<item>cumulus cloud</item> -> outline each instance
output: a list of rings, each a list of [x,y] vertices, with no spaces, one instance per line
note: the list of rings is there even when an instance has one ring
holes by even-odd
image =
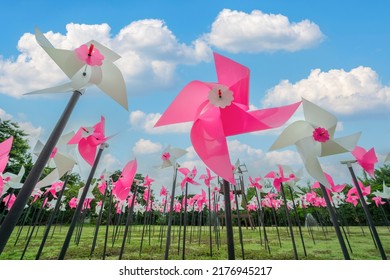
[[[155,124],[162,115],[159,113],[150,113],[146,114],[145,112],[138,110],[131,112],[129,118],[130,123],[133,128],[140,129],[148,133],[152,134],[175,133],[189,133],[192,125],[191,123],[183,123],[164,126],[158,127],[154,127]]]
[[[349,71],[341,69],[334,69],[327,72],[323,72],[319,69],[312,70],[310,74],[307,78],[294,83],[284,80],[268,91],[266,96],[263,102],[264,106],[279,105],[298,101],[302,96],[314,103],[339,114],[348,115],[370,111],[380,111],[390,107],[390,87],[382,85],[376,72],[368,67],[360,66]]]
[[[159,151],[162,149],[162,145],[159,143],[152,142],[151,140],[140,138],[135,144],[133,148],[133,150],[134,154],[138,155],[143,154],[151,154]]]
[[[158,88],[168,88],[175,79],[175,70],[178,64],[194,64],[211,59],[211,50],[204,40],[197,39],[188,45],[180,42],[161,19],[146,19],[133,22],[121,29],[116,35],[112,35],[110,26],[106,23],[93,25],[70,23],[66,25],[66,34],[56,33],[52,31],[44,32],[45,36],[49,39],[56,48],[73,49],[88,41],[93,39],[112,49],[122,56],[117,63],[125,78],[130,93],[135,94]],[[25,33],[19,40],[17,47],[20,54],[14,59],[0,58],[0,93],[20,97],[26,92],[60,84],[67,80],[66,76],[62,72],[36,42],[33,34]],[[144,83],[146,79],[148,83]]]
[[[282,50],[291,52],[312,47],[316,45],[322,41],[324,37],[318,25],[306,19],[297,23],[288,21],[290,20],[285,16],[280,14],[266,14],[258,10],[254,10],[249,14],[239,11],[225,9],[221,11],[212,25],[211,32],[205,35],[205,37],[209,44],[223,50],[235,53],[242,52],[256,53],[266,51],[275,51]]]

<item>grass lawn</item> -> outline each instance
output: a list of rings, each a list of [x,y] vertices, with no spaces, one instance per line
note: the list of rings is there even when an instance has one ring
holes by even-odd
[[[279,227],[281,244],[279,244],[276,227],[270,227],[266,229],[269,242],[270,254],[260,242],[260,237],[258,229],[247,229],[243,227],[243,247],[245,259],[255,259],[282,260],[295,259],[291,240],[286,227]],[[303,227],[303,235],[307,256],[305,256],[298,228],[294,228],[294,233],[299,259],[316,260],[342,260],[343,256],[336,236],[333,227],[314,227],[312,236],[307,229]],[[224,228],[220,230],[220,244],[216,244],[216,236],[213,232],[212,257],[210,253],[208,227],[188,227],[187,228],[186,249],[186,260],[227,260],[227,250],[225,232]],[[146,229],[141,254],[140,249],[142,231],[142,225],[132,227],[130,243],[126,241],[126,247],[124,252],[123,259],[146,260],[164,260],[165,242],[165,236],[162,241],[162,247],[159,235],[161,226],[152,226],[150,232]],[[352,251],[350,253],[351,259],[360,260],[376,260],[381,259],[378,250],[376,249],[368,228],[364,227],[364,235],[360,227],[350,227],[345,229]],[[82,260],[89,259],[95,228],[91,225],[84,225],[78,245],[74,242],[76,234],[76,229],[65,259]],[[40,258],[46,260],[57,259],[67,232],[67,226],[57,226],[52,239],[50,234]],[[24,227],[17,244],[14,245],[17,236],[18,228],[15,229],[4,251],[0,256],[0,260],[19,260],[25,247],[28,227]],[[124,227],[118,228],[118,238],[113,240],[115,226],[109,226],[105,259],[117,261],[121,247]],[[179,226],[174,226],[172,232],[172,236],[169,259],[181,259],[182,239],[179,249]],[[44,228],[40,227],[37,235],[32,238],[24,257],[25,260],[34,259],[41,242]],[[106,228],[105,226],[100,226],[96,247],[91,259],[102,260]],[[390,231],[385,227],[376,227],[387,255],[390,257]],[[239,240],[239,232],[236,226],[234,232],[236,259],[243,259],[241,247]]]

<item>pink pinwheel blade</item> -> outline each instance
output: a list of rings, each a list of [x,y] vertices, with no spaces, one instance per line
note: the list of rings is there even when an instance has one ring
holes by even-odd
[[[219,118],[211,118],[207,119],[199,119],[195,121],[191,131],[191,140],[195,150],[201,159],[214,173],[233,184],[235,184],[234,176],[232,169],[225,136],[223,130],[222,124]]]
[[[0,173],[3,173],[5,169],[9,159],[9,157],[7,156],[5,157],[0,158]]]
[[[11,137],[7,139],[0,143],[0,158],[4,157],[4,156],[8,155],[11,149],[13,141],[13,137],[11,135]]]
[[[193,81],[186,85],[173,101],[160,118],[155,125],[155,127],[171,124],[192,121],[194,121],[199,113],[199,107],[204,103],[206,104],[208,93],[210,91],[210,87],[205,83],[198,81]]]
[[[227,86],[234,92],[234,102],[241,104],[245,106],[247,111],[249,103],[249,84],[250,70],[246,67],[228,58],[218,54],[214,52],[214,57],[217,75],[218,77],[218,83],[223,84]]]
[[[85,161],[90,165],[93,166],[93,165],[96,155],[97,146],[91,144],[89,140],[82,138],[84,139],[81,139],[78,145],[78,149],[80,154]]]

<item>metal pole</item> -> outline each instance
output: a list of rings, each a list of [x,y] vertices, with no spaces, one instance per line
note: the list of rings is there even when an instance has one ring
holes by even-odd
[[[86,183],[84,187],[83,191],[74,214],[70,225],[68,231],[67,235],[62,248],[60,254],[58,258],[59,260],[63,260],[65,256],[67,250],[74,230],[77,222],[77,220],[81,212],[83,207],[84,201],[88,192],[89,188],[93,178],[102,154],[104,149],[104,148],[108,147],[108,144],[104,143],[102,144],[101,144],[93,165]]]
[[[3,251],[16,225],[32,192],[40,177],[43,170],[46,165],[55,146],[62,133],[73,110],[79,98],[82,94],[82,92],[75,90],[65,109],[52,132],[37,160],[25,181],[12,207],[6,217],[0,228],[0,256]]]
[[[168,260],[169,255],[169,251],[171,240],[171,233],[172,223],[173,209],[175,193],[176,184],[177,172],[177,167],[178,169],[177,163],[174,167],[174,171],[172,189],[171,194],[170,209],[168,219],[168,223],[167,236],[165,252],[164,257],[165,260]]]
[[[223,181],[224,198],[225,208],[225,217],[226,233],[228,252],[228,259],[231,260],[235,260],[234,241],[233,233],[232,216],[231,210],[230,193],[230,184],[228,181],[224,180]]]
[[[370,228],[374,239],[378,247],[378,249],[383,260],[387,260],[387,257],[382,245],[381,241],[377,232],[370,213],[359,185],[355,174],[352,167],[352,162],[354,161],[346,161],[341,163],[346,163],[351,174],[354,183],[356,188],[366,217]]]

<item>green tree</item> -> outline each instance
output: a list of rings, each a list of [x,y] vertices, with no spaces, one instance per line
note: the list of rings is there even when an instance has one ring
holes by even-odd
[[[4,121],[0,120],[0,142],[2,142],[12,136],[13,136],[13,143],[11,148],[9,161],[5,171],[6,172],[17,174],[22,166],[24,166],[26,170],[26,175],[31,170],[32,166],[32,158],[30,152],[29,153],[30,148],[28,142],[26,138],[28,135],[20,128],[18,124],[9,120]]]

